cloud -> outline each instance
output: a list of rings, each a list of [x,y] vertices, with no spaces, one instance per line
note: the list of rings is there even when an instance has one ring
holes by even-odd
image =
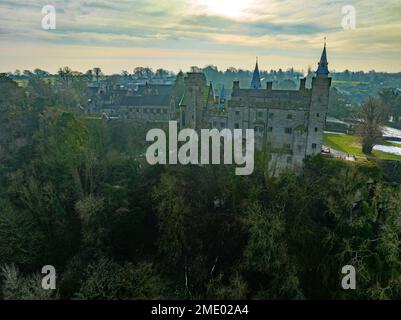
[[[57,30],[45,31],[41,29],[40,22],[42,18],[41,9],[49,1],[39,0],[1,0],[0,7],[2,22],[0,29],[0,42],[10,48],[26,44],[43,47],[70,46],[114,48],[133,48],[153,50],[179,50],[191,57],[191,52],[204,52],[205,58],[213,52],[220,52],[256,55],[276,55],[293,59],[294,55],[301,57],[309,56],[311,61],[316,61],[316,53],[321,50],[323,37],[327,36],[330,50],[340,63],[345,63],[355,58],[366,61],[366,68],[371,67],[372,55],[378,60],[388,59],[392,61],[392,66],[401,69],[401,62],[394,57],[401,52],[401,5],[398,0],[389,0],[383,1],[343,0],[247,0],[242,15],[228,16],[224,10],[210,11],[205,6],[200,7],[192,0],[53,0],[52,4],[57,8]],[[343,30],[341,26],[342,15],[341,8],[345,5],[354,5],[356,9],[357,30]],[[234,5],[237,0],[230,0]],[[29,59],[28,52],[25,59]]]

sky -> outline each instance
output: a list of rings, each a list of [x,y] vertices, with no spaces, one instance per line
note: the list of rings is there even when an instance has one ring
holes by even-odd
[[[53,72],[64,66],[83,72],[94,67],[100,67],[106,74],[119,73],[123,70],[131,71],[138,66],[148,66],[154,69],[161,67],[172,71],[187,70],[192,66],[216,65],[223,70],[229,67],[253,69],[257,56],[261,70],[294,68],[305,73],[308,67],[315,68],[322,52],[325,36],[327,41],[329,68],[336,71],[351,70],[401,72],[401,0],[395,0],[247,0],[47,0],[0,0],[0,72],[39,68]],[[56,30],[46,30],[42,29],[42,8],[46,5],[53,5],[56,10]],[[355,9],[355,28],[352,28],[352,11],[343,12],[344,5]]]

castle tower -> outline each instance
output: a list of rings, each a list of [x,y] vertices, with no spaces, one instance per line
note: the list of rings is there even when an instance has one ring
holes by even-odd
[[[258,66],[258,60],[256,60],[256,63],[251,83],[251,89],[261,89],[262,86],[261,85],[260,74]]]
[[[306,151],[306,155],[311,155],[320,154],[323,142],[323,137],[329,102],[329,96],[331,84],[331,79],[329,74],[326,45],[326,41],[325,40],[324,48],[320,60],[318,64],[318,68],[316,72],[316,76],[312,78],[312,89],[310,110],[309,114],[308,135]]]
[[[207,89],[206,99],[208,98],[210,93],[213,94],[213,89],[211,83],[209,88],[207,87],[206,76],[202,73],[191,72],[186,74],[188,75],[184,78],[185,87],[185,91],[184,96],[180,104],[181,110],[181,126],[188,128],[196,129],[202,128],[204,118],[205,96],[205,89]]]

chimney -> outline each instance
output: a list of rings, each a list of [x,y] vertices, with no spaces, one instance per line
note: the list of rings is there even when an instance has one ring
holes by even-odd
[[[232,91],[234,94],[238,94],[240,89],[240,86],[239,81],[233,81],[233,84]]]

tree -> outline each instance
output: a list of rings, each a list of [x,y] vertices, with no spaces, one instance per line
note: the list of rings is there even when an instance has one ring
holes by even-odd
[[[280,89],[283,90],[295,90],[297,86],[297,85],[293,80],[288,79],[281,81],[279,84]]]
[[[125,70],[122,70],[121,75],[124,79],[125,79],[129,77],[129,72]]]
[[[150,80],[154,75],[154,74],[151,68],[147,67],[136,67],[133,72],[134,76],[138,79],[144,78]]]
[[[355,108],[352,104],[350,98],[342,93],[337,89],[336,88],[332,88],[330,92],[330,99],[328,109],[328,114],[333,117],[336,118],[340,119],[344,119],[348,117],[354,112],[355,112]]]
[[[244,268],[254,291],[255,298],[270,299],[285,298],[289,299],[302,298],[302,293],[299,288],[299,281],[296,272],[296,268],[288,254],[287,246],[284,239],[285,231],[285,223],[282,212],[276,212],[264,209],[260,204],[255,203],[250,206],[245,222],[249,231],[249,240],[244,252]]]
[[[197,72],[201,72],[202,68],[201,68],[197,66],[191,66],[190,69],[190,71],[196,73]]]
[[[144,68],[142,67],[136,67],[133,71],[133,75],[138,79],[142,78],[144,75]]]
[[[72,77],[72,69],[67,66],[63,68],[60,68],[58,71],[58,73],[59,75],[64,82],[68,85]]]
[[[33,73],[29,70],[24,70],[23,73],[24,76],[29,79],[29,78],[33,77]]]
[[[93,72],[94,72],[96,79],[97,84],[99,81],[99,79],[102,73],[101,68],[97,67],[95,67],[94,69],[93,67]]]
[[[401,91],[400,91],[396,89],[389,88],[385,88],[379,92],[379,97],[381,101],[389,110],[393,118],[393,122],[398,126],[401,126]]]
[[[170,73],[166,70],[161,68],[159,69],[157,69],[155,75],[157,76],[155,77],[163,78],[167,77],[169,74]]]
[[[88,81],[92,81],[93,79],[93,70],[88,70],[85,74],[85,75],[88,80]]]
[[[34,73],[36,77],[41,78],[49,76],[49,73],[47,71],[39,69],[40,68],[38,68],[34,70]]]
[[[382,138],[382,133],[383,127],[386,122],[388,118],[388,114],[386,109],[382,103],[378,99],[373,97],[369,97],[361,107],[355,115],[356,120],[359,124],[355,132],[361,137],[362,147],[362,151],[369,156],[372,152],[373,148]]]
[[[37,223],[29,213],[6,204],[2,203],[0,213],[0,255],[2,263],[14,263],[24,267],[31,266],[39,263],[40,258],[44,258],[42,254],[45,249],[43,246],[45,237],[38,227]]]
[[[21,274],[16,266],[12,264],[13,265],[5,265],[1,267],[1,275],[3,279],[2,294],[2,298],[6,300],[49,300],[57,298],[54,290],[43,290],[41,285],[42,277],[38,274],[33,274],[35,275],[25,277]]]

